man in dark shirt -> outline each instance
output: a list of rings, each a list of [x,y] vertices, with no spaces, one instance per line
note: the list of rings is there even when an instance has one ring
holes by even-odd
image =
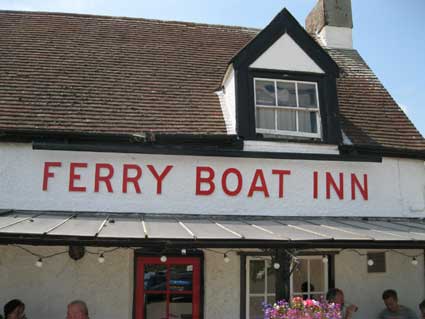
[[[384,291],[382,297],[386,307],[386,309],[382,310],[378,318],[381,319],[418,319],[417,315],[410,309],[402,305],[398,305],[398,298],[397,294],[395,290],[390,289]]]

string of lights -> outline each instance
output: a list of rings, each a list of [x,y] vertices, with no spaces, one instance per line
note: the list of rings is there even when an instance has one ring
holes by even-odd
[[[419,254],[411,255],[407,254],[395,249],[386,249],[388,250],[380,251],[382,253],[386,253],[390,252],[401,255],[410,259],[411,259],[411,263],[413,266],[417,266],[419,262],[418,261],[419,257],[424,255],[423,253]],[[362,257],[368,257],[368,253],[362,253],[355,249],[347,249],[341,251],[350,251],[355,253]],[[372,266],[376,263],[375,262],[372,257],[371,259],[370,256],[367,261],[368,266]]]
[[[69,250],[61,251],[47,255],[45,255],[33,252],[31,249],[16,244],[11,246],[15,247],[35,257],[36,257],[35,266],[39,268],[43,267],[43,262],[48,259],[61,255],[68,254]],[[118,250],[122,249],[135,251],[141,248],[136,247],[126,248],[119,247],[115,247],[110,249],[94,251],[90,250],[85,250],[86,253],[90,255],[98,255],[97,261],[101,264],[105,263],[106,258],[105,256]],[[223,255],[223,262],[227,264],[231,261],[230,253],[238,253],[242,251],[237,249],[219,250],[208,248],[203,248],[203,250],[219,255]],[[388,249],[380,252],[386,253],[391,252],[411,259],[411,263],[413,266],[417,266],[419,257],[424,256],[424,253],[416,254],[410,254],[394,249]],[[292,257],[291,274],[299,265],[299,260],[298,251],[284,249],[285,253]],[[279,262],[274,259],[275,250],[263,250],[264,254],[272,256],[273,268],[277,271],[281,266]],[[368,253],[364,253],[356,249],[342,249],[338,251],[340,253],[344,251],[357,253],[356,254],[361,257],[369,257]],[[165,263],[168,259],[167,254],[167,248],[163,248],[159,253],[161,262]],[[323,253],[322,260],[323,263],[328,263],[328,255],[323,251],[317,251]],[[372,266],[376,263],[370,256],[367,261],[368,266]],[[180,251],[182,256],[186,256],[189,250],[183,247]]]

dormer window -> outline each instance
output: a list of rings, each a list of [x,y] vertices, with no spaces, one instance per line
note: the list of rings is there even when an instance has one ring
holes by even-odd
[[[255,106],[256,129],[257,133],[288,136],[315,138],[321,138],[319,98],[318,93],[318,85],[314,82],[282,80],[263,78],[254,78]]]
[[[241,50],[234,57],[231,62],[233,66],[226,73],[226,83],[229,88],[228,92],[232,92],[231,86],[234,82],[235,92],[235,120],[236,133],[245,140],[291,140],[340,145],[342,140],[336,88],[336,79],[340,73],[340,69],[336,63],[329,55],[300,25],[285,8],[272,22]],[[229,109],[233,104],[228,101]]]

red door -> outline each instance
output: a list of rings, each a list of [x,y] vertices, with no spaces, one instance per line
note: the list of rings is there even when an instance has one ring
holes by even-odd
[[[199,319],[200,315],[200,259],[196,257],[169,257],[166,262],[161,262],[159,257],[138,257],[137,261],[136,290],[135,295],[136,319]]]

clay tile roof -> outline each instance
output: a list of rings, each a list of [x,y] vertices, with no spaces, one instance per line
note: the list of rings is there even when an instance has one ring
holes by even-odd
[[[0,129],[26,128],[44,130],[85,132],[134,133],[149,131],[175,133],[227,133],[218,97],[215,93],[219,87],[231,56],[247,43],[256,32],[244,28],[126,18],[83,15],[21,12],[0,12]]]
[[[425,151],[425,140],[405,114],[400,108],[376,76],[364,61],[356,50],[330,49],[328,52],[331,56],[338,64],[342,70],[342,74],[337,81],[337,88],[341,122],[341,125],[344,132],[350,139],[353,144],[369,146],[380,146],[388,148],[419,150]]]
[[[29,130],[64,132],[130,134],[150,131],[155,132],[189,134],[227,134],[219,100],[215,92],[219,88],[230,59],[257,34],[259,30],[237,27],[102,16],[2,11],[0,18],[0,131]],[[342,129],[353,144],[366,146],[425,151],[425,141],[355,50],[327,50],[344,72],[337,83]]]

